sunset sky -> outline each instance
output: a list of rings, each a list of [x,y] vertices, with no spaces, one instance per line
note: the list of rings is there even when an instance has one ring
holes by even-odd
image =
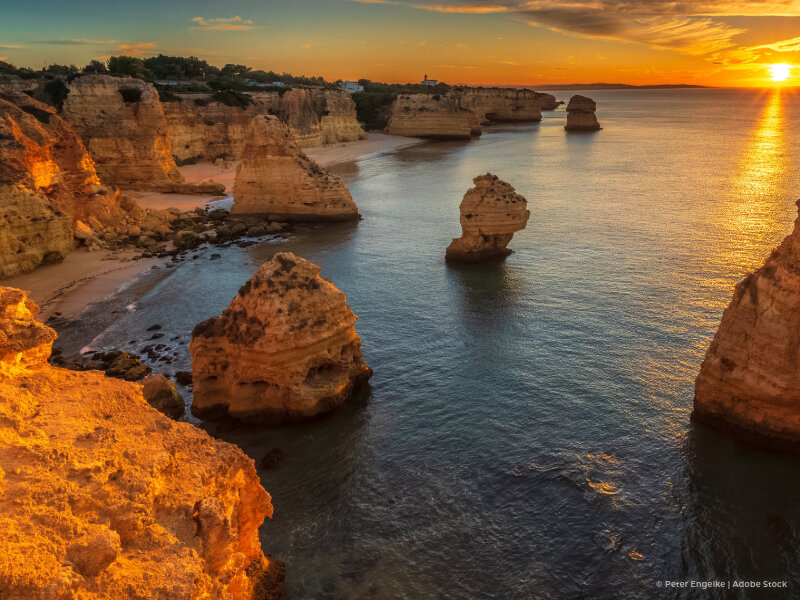
[[[90,59],[119,54],[146,56],[157,54],[195,55],[219,66],[229,62],[294,74],[321,75],[330,80],[366,78],[392,82],[418,81],[425,74],[449,83],[535,85],[547,83],[604,82],[640,84],[679,83],[732,86],[769,86],[770,63],[800,64],[800,0],[553,0],[429,0],[192,0],[107,2],[37,0],[5,4],[0,25],[0,58],[16,65],[40,68],[46,63],[86,64]],[[787,84],[800,85],[800,67],[790,69]]]

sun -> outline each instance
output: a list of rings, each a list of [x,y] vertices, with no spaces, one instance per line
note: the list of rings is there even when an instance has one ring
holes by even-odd
[[[792,65],[785,63],[778,63],[769,65],[770,79],[775,82],[784,82],[790,77],[791,73]]]

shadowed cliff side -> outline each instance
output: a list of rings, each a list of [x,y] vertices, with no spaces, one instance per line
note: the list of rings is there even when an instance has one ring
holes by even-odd
[[[693,418],[720,429],[729,430],[747,439],[764,445],[779,446],[800,450],[800,216],[795,222],[794,230],[770,256],[762,267],[750,274],[735,287],[733,299],[723,314],[721,323],[707,352],[696,381]]]
[[[358,208],[341,178],[323,169],[303,153],[286,126],[274,116],[261,115],[253,119],[248,129],[247,140],[237,172],[234,187],[234,204],[230,213],[238,215],[266,215],[270,220],[295,221],[355,220],[360,218]]]
[[[257,530],[272,510],[271,500],[260,484],[252,461],[234,446],[214,439],[187,423],[176,423],[149,406],[143,397],[141,385],[110,378],[97,371],[78,372],[52,367],[46,362],[56,333],[35,320],[36,305],[20,290],[0,286],[0,524],[0,597],[39,600],[74,598],[113,600],[142,598],[255,600],[281,598],[285,571],[279,561],[263,556]]]
[[[291,253],[279,253],[262,265],[258,272],[242,287],[227,309],[219,316],[198,325],[193,332],[191,345],[194,391],[192,411],[196,416],[213,418],[229,415],[246,422],[269,423],[312,417],[334,409],[346,401],[373,374],[362,358],[361,341],[354,328],[357,318],[347,305],[345,295],[330,282],[319,276],[320,267]]]

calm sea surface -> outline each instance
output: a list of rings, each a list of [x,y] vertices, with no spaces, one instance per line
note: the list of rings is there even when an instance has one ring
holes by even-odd
[[[323,420],[280,428],[240,428],[219,433],[258,461],[270,448],[281,447],[286,457],[276,469],[260,472],[276,513],[262,528],[263,547],[287,563],[288,598],[599,598],[800,598],[800,458],[745,447],[690,421],[694,378],[736,282],[757,266],[790,230],[800,192],[800,98],[789,93],[718,90],[582,92],[596,98],[603,131],[587,135],[564,133],[565,110],[547,111],[541,124],[493,127],[471,143],[426,143],[335,168],[346,179],[365,219],[358,224],[299,231],[288,241],[222,250],[219,261],[203,257],[176,267],[108,327],[92,346],[139,349],[145,328],[157,322],[184,344],[194,324],[224,310],[240,285],[277,250],[290,250],[311,260],[344,292],[357,316],[365,357],[375,374],[364,397]],[[473,177],[490,171],[512,184],[529,202],[531,221],[510,243],[515,252],[505,262],[462,268],[445,266],[444,248],[460,232],[458,206]],[[666,590],[655,585],[662,579],[787,580],[790,592]],[[179,345],[172,371],[189,366],[187,346]]]

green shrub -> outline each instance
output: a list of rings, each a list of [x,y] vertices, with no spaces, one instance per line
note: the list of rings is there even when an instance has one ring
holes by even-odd
[[[225,90],[221,91],[215,92],[212,97],[217,102],[233,107],[239,107],[243,109],[252,102],[251,96],[232,90]]]
[[[63,104],[69,94],[69,90],[63,80],[57,78],[50,81],[44,86],[44,92],[48,97],[51,105],[55,107],[59,112],[62,110]]]

